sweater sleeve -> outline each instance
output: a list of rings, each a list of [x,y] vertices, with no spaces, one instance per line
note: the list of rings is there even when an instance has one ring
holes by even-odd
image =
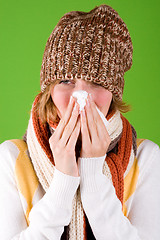
[[[13,160],[16,154],[14,149],[6,142],[0,145],[0,191],[1,195],[0,200],[0,239],[9,240],[39,240],[39,239],[43,240],[50,239],[59,240],[64,230],[64,226],[68,225],[71,219],[72,213],[72,201],[80,182],[80,177],[73,177],[65,174],[56,169],[55,168],[54,176],[53,180],[48,190],[44,196],[35,204],[30,213],[29,217],[30,223],[29,228],[27,226],[18,190],[16,184],[14,173]]]
[[[100,158],[90,158],[86,159],[82,158],[78,158],[79,170],[81,178],[80,184],[81,197],[84,210],[86,214],[94,235],[97,240],[104,240],[108,239],[113,240],[125,240],[123,239],[132,240],[148,240],[152,239],[156,240],[160,239],[160,233],[159,229],[160,223],[160,210],[159,206],[160,200],[160,161],[160,151],[157,145],[152,150],[152,154],[150,154],[150,165],[147,170],[144,171],[144,176],[136,190],[133,203],[127,218],[123,215],[121,203],[117,197],[113,185],[109,179],[102,173],[102,169],[105,158],[105,156]]]

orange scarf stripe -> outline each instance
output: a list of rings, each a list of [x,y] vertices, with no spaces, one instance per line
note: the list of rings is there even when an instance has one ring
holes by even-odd
[[[107,116],[106,117],[107,121],[112,118],[116,111],[114,110],[110,111],[109,111]]]
[[[121,202],[123,207],[124,184],[124,174],[127,168],[131,154],[132,144],[132,128],[130,124],[126,118],[121,114],[121,116],[123,127],[122,134],[120,139],[118,143],[118,152],[115,154],[113,151],[109,152],[105,160],[107,163],[111,172],[113,185],[115,189],[117,197]],[[35,134],[38,141],[38,142],[42,148],[48,158],[52,163],[55,167],[55,165],[52,153],[49,144],[49,125],[52,127],[56,128],[58,124],[51,121],[49,123],[43,124],[42,123],[35,108],[36,105],[39,100],[40,95],[39,93],[36,98],[33,105],[32,116],[33,125]],[[86,215],[83,209],[84,216],[83,218],[84,222],[83,226],[84,240],[89,239],[95,239],[90,226]],[[68,226],[65,226],[63,234],[61,238],[62,239],[68,239],[69,235],[69,230]],[[114,110],[107,114],[107,120],[111,119],[115,112]]]
[[[43,149],[47,156],[51,161],[53,164],[54,165],[55,165],[53,157],[49,144],[49,132],[47,128],[47,124],[42,124],[42,123],[38,115],[37,111],[35,111],[35,107],[38,101],[39,101],[40,93],[36,98],[34,102],[32,114],[32,118],[34,130],[36,135],[36,137],[40,145]]]
[[[124,172],[126,171],[130,157],[131,153],[132,145],[133,144],[132,139],[132,129],[130,124],[128,120],[121,115],[122,121],[123,121],[123,125],[125,129],[125,136],[121,138],[123,146],[122,144],[121,146],[121,142],[120,140],[121,150],[123,152],[123,156],[121,156],[121,159]],[[122,152],[118,151],[118,155],[119,154]]]
[[[112,175],[112,179],[113,185],[115,188],[116,194],[118,198],[121,202],[122,203],[123,203],[123,199],[124,185],[123,180],[124,182],[123,175],[123,169],[121,161],[120,163],[120,159],[121,158],[117,157],[117,155],[113,153],[109,153],[107,157],[106,158],[107,163],[110,169]]]
[[[126,118],[124,118],[121,114],[121,116],[123,123],[123,129],[121,138],[119,142],[118,143],[118,151],[117,156],[115,153],[111,152],[107,155],[106,160],[107,163],[110,169],[112,176],[112,181],[116,191],[116,194],[120,201],[123,203],[124,183],[124,173],[126,170],[130,157],[132,146],[132,129],[130,124]]]

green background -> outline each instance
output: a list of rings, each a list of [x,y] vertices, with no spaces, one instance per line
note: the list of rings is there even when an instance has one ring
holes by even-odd
[[[132,38],[134,50],[133,59],[133,65],[130,71],[125,74],[125,86],[123,99],[132,105],[132,111],[124,115],[136,129],[139,138],[146,138],[151,140],[160,145],[160,93],[160,63],[160,19],[159,15],[160,1],[138,0],[131,1],[129,0],[111,0],[105,1],[87,0],[75,1],[34,0],[22,1],[18,0],[14,1],[9,0],[7,1],[2,0],[0,4],[0,57],[1,61],[0,78],[0,142],[10,139],[22,137],[28,124],[30,110],[34,99],[40,90],[40,71],[43,54],[46,42],[48,38],[58,21],[66,12],[78,10],[81,11],[88,11],[101,4],[107,4],[111,6],[116,10],[127,25]]]

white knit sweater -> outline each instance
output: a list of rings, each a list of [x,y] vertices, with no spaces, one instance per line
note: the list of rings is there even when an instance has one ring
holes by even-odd
[[[72,211],[72,200],[80,183],[81,198],[84,210],[88,219],[94,235],[97,240],[159,240],[160,238],[160,150],[157,144],[145,139],[138,148],[137,156],[139,171],[138,180],[136,188],[126,202],[127,213],[125,217],[122,211],[122,205],[116,196],[114,188],[111,181],[102,173],[103,158],[99,159],[86,160],[81,158],[79,162],[80,177],[74,177],[64,174],[56,169],[55,170],[54,180],[45,194],[40,183],[33,198],[33,207],[29,215],[30,223],[28,228],[24,213],[24,202],[17,188],[14,171],[17,157],[19,153],[18,148],[10,141],[3,142],[0,146],[0,240],[52,240],[59,240],[64,230],[64,226],[68,225],[71,219]]]

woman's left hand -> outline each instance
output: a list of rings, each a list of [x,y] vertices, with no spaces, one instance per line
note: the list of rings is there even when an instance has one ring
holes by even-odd
[[[81,126],[82,142],[82,146],[81,150],[80,157],[88,158],[95,157],[99,157],[104,156],[107,152],[107,150],[111,142],[111,139],[105,126],[96,108],[96,106],[93,100],[92,100],[91,96],[89,96],[86,101],[87,103],[84,110],[81,111]]]

